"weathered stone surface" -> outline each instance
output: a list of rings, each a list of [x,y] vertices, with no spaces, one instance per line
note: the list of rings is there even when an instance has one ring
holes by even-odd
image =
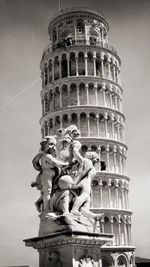
[[[90,232],[76,231],[67,230],[69,231],[56,232],[51,234],[25,240],[24,240],[26,245],[34,248],[38,250],[40,255],[40,262],[39,267],[66,267],[87,266],[98,267],[102,266],[101,263],[101,254],[100,247],[108,241],[112,239],[112,234],[102,234]]]
[[[58,215],[57,217],[55,214],[49,214],[49,216],[41,218],[40,226],[39,231],[39,236],[48,234],[60,231],[69,230],[75,231],[94,232],[100,233],[100,227],[99,222],[94,219],[86,217],[82,215],[76,215],[69,213],[68,215],[62,216]]]

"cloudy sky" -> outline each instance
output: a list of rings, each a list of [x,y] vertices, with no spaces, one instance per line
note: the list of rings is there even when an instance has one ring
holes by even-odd
[[[0,0],[0,119],[1,123],[0,138],[1,143],[0,156],[0,169],[1,173],[0,196],[0,265],[15,265],[28,264],[33,267],[37,266],[38,262],[38,253],[31,248],[26,248],[22,240],[31,237],[36,236],[38,232],[39,218],[34,206],[34,203],[40,193],[30,187],[31,181],[35,179],[36,174],[32,167],[31,161],[35,154],[38,150],[41,137],[40,132],[39,120],[41,115],[40,95],[41,85],[39,65],[43,48],[48,44],[48,36],[47,29],[50,18],[58,11],[57,2],[52,0]],[[150,107],[149,103],[150,99],[149,85],[150,73],[150,54],[149,50],[150,44],[150,0],[95,0],[91,1],[87,0],[62,0],[62,5],[64,9],[68,7],[77,6],[82,6],[95,7],[102,14],[106,17],[110,25],[109,42],[117,49],[122,61],[122,85],[124,92],[124,112],[126,116],[126,141],[129,147],[128,156],[128,174],[131,178],[130,187],[130,207],[133,212],[133,244],[137,247],[136,254],[143,257],[150,257],[150,232],[149,228],[150,222],[150,154],[149,150],[150,146],[149,123]]]

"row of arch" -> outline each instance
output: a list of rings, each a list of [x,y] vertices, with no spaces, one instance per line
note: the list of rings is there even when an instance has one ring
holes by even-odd
[[[44,118],[41,122],[42,134],[42,136],[48,135],[52,135],[56,134],[59,128],[65,128],[72,124],[76,125],[80,131],[81,138],[82,137],[96,137],[110,139],[120,142],[124,142],[125,137],[124,134],[124,119],[116,114],[113,114],[110,112],[101,111],[100,113],[94,112],[84,112],[82,111],[77,113],[69,111],[68,113],[64,113],[60,115],[53,115],[53,117],[49,115]]]
[[[135,265],[135,263],[134,254],[128,253],[128,255],[125,254],[127,253],[122,253],[116,256],[113,255],[115,254],[110,255],[112,254],[102,252],[102,267],[115,267],[113,266],[122,267],[134,267]]]
[[[120,83],[120,69],[118,61],[108,54],[103,52],[102,54],[98,53],[95,52],[95,54],[90,51],[89,52],[85,52],[79,51],[81,52],[70,52],[69,54],[65,53],[64,52],[61,56],[55,55],[55,57],[50,59],[46,62],[45,63],[45,59],[41,64],[41,69],[42,83],[43,87],[56,80],[67,77],[74,76],[91,76],[108,79],[116,83]]]
[[[130,246],[132,245],[131,232],[131,221],[129,216],[119,215],[103,215],[105,216],[101,219],[100,226],[100,232],[105,233],[109,233],[114,234],[113,245],[120,246]]]
[[[66,84],[63,84],[62,87],[56,86],[55,88],[45,92],[42,92],[42,109],[43,115],[48,112],[51,111],[56,111],[69,106],[80,106],[85,105],[100,106],[118,110],[118,111],[122,112],[122,98],[116,93],[107,86],[104,84],[100,84],[96,85],[92,83],[86,84],[82,82],[78,85],[75,83],[71,83],[70,87]]]
[[[115,184],[114,180],[109,181],[105,179],[99,179],[99,181],[97,180],[93,180],[92,185],[92,199],[91,206],[94,208],[106,208],[117,209],[128,210],[129,208],[128,191],[128,187],[127,185],[123,185],[122,181],[119,181]]]
[[[90,139],[90,144],[86,144],[88,143],[84,140],[82,142],[82,147],[81,149],[83,156],[86,151],[94,151],[98,154],[100,162],[98,163],[96,163],[95,168],[97,172],[105,171],[113,173],[126,174],[126,149],[123,147],[119,145],[113,144],[100,144],[100,141],[98,146],[96,143],[95,145],[93,141],[91,146],[91,141]]]

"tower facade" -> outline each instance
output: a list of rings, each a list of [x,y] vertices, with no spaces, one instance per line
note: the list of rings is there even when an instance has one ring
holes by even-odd
[[[106,20],[98,13],[92,10],[78,8],[74,8],[62,12],[55,16],[51,21],[48,28],[48,32],[50,37],[50,43],[47,48],[43,51],[40,67],[41,68],[42,84],[41,98],[42,104],[42,116],[40,122],[41,126],[42,136],[49,135],[55,135],[59,128],[65,128],[71,124],[76,124],[81,134],[79,139],[82,144],[82,154],[89,150],[95,151],[98,153],[100,161],[96,166],[97,174],[92,183],[92,197],[91,210],[96,213],[105,213],[100,223],[102,233],[110,233],[114,235],[113,241],[108,243],[101,248],[102,256],[102,266],[134,266],[134,249],[131,238],[131,216],[132,212],[129,209],[128,197],[129,189],[129,179],[126,173],[126,169],[127,147],[125,143],[124,132],[124,126],[125,118],[122,107],[122,95],[123,91],[121,85],[120,73],[121,61],[116,51],[108,42],[108,36],[109,26]]]

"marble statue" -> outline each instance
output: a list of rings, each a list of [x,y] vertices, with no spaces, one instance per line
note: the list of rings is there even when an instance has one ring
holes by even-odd
[[[56,156],[56,148],[55,150],[56,145],[56,141],[55,137],[51,136],[45,136],[41,143],[41,151],[34,157],[33,161],[33,165],[36,170],[40,171],[39,175],[37,176],[36,181],[31,184],[32,186],[36,186],[38,188],[37,189],[41,190],[41,196],[39,200],[35,203],[38,210],[39,211],[41,211],[41,203],[43,203],[43,211],[49,211],[49,202],[51,195],[53,178],[56,176],[57,172],[59,173],[59,168],[63,167],[64,166],[68,166],[68,162],[63,162],[57,159]]]
[[[80,134],[76,125],[71,125],[65,129],[59,129],[56,136],[45,136],[42,141],[40,150],[38,154],[36,154],[32,162],[34,167],[39,173],[36,178],[35,182],[32,182],[31,186],[36,187],[42,194],[35,204],[38,210],[41,214],[42,218],[59,218],[63,216],[68,224],[73,224],[74,221],[78,222],[86,218],[85,222],[90,218],[98,221],[104,214],[96,214],[90,211],[91,195],[91,183],[96,173],[94,165],[99,160],[96,152],[92,151],[87,151],[83,157],[80,152],[81,148],[81,143],[77,139]]]

